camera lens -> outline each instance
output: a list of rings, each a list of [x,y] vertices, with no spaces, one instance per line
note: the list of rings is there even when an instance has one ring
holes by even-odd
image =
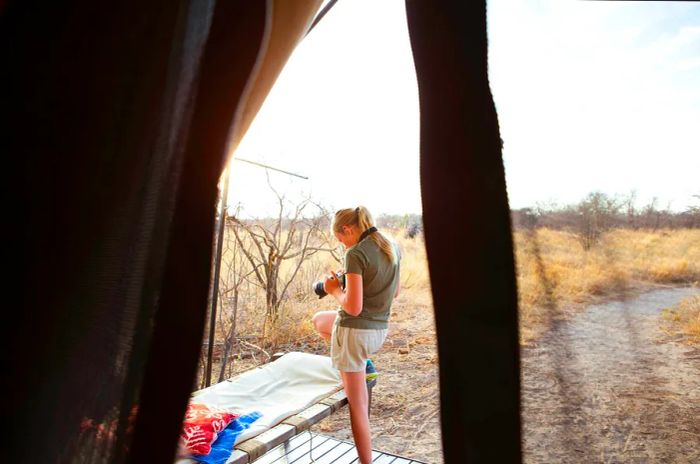
[[[316,295],[320,298],[324,298],[327,294],[324,289],[324,282],[320,281],[316,282],[313,286],[313,290]]]

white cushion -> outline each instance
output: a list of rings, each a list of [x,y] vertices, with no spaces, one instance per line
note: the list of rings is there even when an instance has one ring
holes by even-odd
[[[332,367],[330,357],[298,352],[290,352],[274,361],[207,388],[194,393],[191,401],[230,409],[243,415],[257,410],[263,416],[252,424],[250,428],[242,432],[237,439],[236,443],[249,439],[269,429],[291,415],[296,414],[339,389],[341,382],[339,371]]]

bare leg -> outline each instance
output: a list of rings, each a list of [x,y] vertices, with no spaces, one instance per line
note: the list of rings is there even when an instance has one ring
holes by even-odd
[[[319,311],[313,316],[312,321],[319,335],[327,341],[330,341],[333,327],[337,313],[336,311]]]
[[[341,372],[341,376],[348,400],[350,411],[351,426],[355,445],[357,449],[359,460],[361,464],[370,464],[372,460],[371,456],[372,452],[370,428],[368,413],[368,393],[365,372]]]

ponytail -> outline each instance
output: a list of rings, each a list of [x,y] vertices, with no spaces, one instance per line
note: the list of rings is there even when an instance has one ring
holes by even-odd
[[[334,232],[340,232],[343,226],[350,225],[355,225],[362,233],[372,227],[375,227],[373,218],[367,208],[360,206],[354,209],[343,209],[336,212],[332,226]],[[393,245],[380,231],[369,234],[368,239],[374,241],[380,249],[383,254],[385,254],[392,263],[396,262],[395,250]]]

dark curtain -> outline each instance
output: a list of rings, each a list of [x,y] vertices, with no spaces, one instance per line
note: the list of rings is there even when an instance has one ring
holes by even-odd
[[[441,421],[445,463],[520,462],[519,380],[519,359],[517,315],[517,296],[510,220],[497,116],[488,82],[485,2],[408,0],[406,4],[410,37],[418,79],[420,107],[420,172],[425,236],[435,313],[440,369]]]
[[[12,162],[10,190],[20,209],[21,225],[16,227],[17,261],[7,264],[22,271],[22,305],[3,326],[6,360],[3,374],[11,435],[3,440],[11,462],[172,462],[186,403],[192,388],[205,319],[216,191],[234,111],[258,52],[265,22],[266,2],[169,0],[114,2],[0,2],[0,57],[2,64],[2,154]]]

